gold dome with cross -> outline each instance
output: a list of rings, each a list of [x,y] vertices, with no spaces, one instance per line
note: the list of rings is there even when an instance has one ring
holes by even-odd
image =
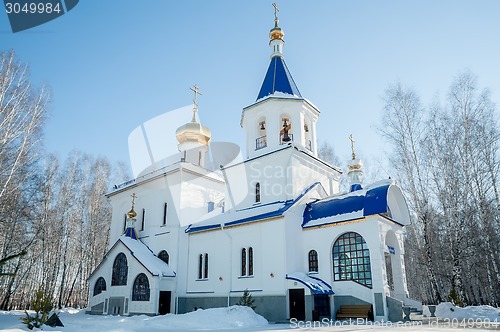
[[[194,87],[190,88],[194,93],[193,106],[193,116],[191,122],[189,122],[180,127],[176,131],[176,137],[179,144],[186,142],[197,142],[206,145],[208,144],[211,137],[211,133],[210,129],[200,123],[198,113],[197,95],[201,95],[196,84]]]

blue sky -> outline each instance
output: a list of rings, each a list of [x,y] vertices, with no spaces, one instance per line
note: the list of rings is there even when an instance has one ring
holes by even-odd
[[[198,99],[201,121],[212,130],[213,140],[243,144],[243,132],[239,125],[242,108],[255,102],[269,62],[268,34],[274,19],[272,1],[240,1],[82,0],[73,10],[52,22],[18,33],[12,33],[5,13],[0,13],[0,51],[14,49],[19,59],[30,64],[32,80],[38,85],[46,82],[53,90],[53,100],[45,134],[45,150],[63,157],[72,149],[128,162],[127,136],[136,126],[164,112],[190,104],[192,97],[189,87],[196,83],[204,95]],[[356,137],[358,154],[374,163],[383,162],[386,149],[376,130],[382,115],[384,90],[392,83],[399,81],[416,89],[425,103],[430,103],[436,92],[444,97],[452,79],[466,68],[478,75],[480,86],[490,88],[493,100],[498,103],[500,96],[500,1],[425,0],[391,1],[297,1],[278,1],[280,25],[285,33],[285,60],[301,93],[321,110],[318,126],[319,141],[330,141],[342,161],[350,157],[349,133]]]

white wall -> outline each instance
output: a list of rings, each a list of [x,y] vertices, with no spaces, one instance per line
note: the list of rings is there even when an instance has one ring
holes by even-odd
[[[280,258],[284,256],[284,218],[279,218],[271,220],[258,222],[244,226],[231,227],[220,230],[189,234],[189,254],[187,276],[187,293],[193,295],[208,292],[209,296],[228,296],[229,292],[234,296],[240,296],[242,291],[249,289],[256,295],[275,295],[284,293],[285,277],[285,262]],[[248,253],[248,247],[253,247],[254,276],[241,276],[241,249],[246,248]],[[198,280],[198,260],[199,254],[209,253],[209,278],[205,280]]]

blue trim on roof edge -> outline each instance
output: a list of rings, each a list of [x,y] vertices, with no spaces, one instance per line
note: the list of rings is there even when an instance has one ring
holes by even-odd
[[[334,294],[332,286],[330,285],[325,281],[319,278],[316,278],[308,275],[309,278],[314,279],[320,281],[329,287],[329,291],[325,292],[315,292],[315,290],[309,286],[306,282],[300,279],[292,277],[290,277],[287,275],[286,275],[285,279],[298,281],[300,282],[309,288],[313,294],[333,295]]]
[[[282,215],[285,212],[298,201],[303,197],[311,190],[316,186],[320,184],[320,182],[315,182],[304,190],[302,193],[293,200],[289,200],[285,201],[283,206],[277,210],[261,214],[240,219],[236,220],[226,223],[222,226],[222,224],[217,224],[207,225],[195,227],[190,227],[193,225],[189,225],[185,230],[185,233],[190,233],[204,231],[208,230],[221,228],[225,226],[232,226],[249,222],[264,219],[270,218]]]
[[[387,198],[387,197],[390,184],[367,190],[365,194],[361,196],[352,196],[333,198],[326,200],[320,200],[307,204],[303,214],[302,228],[306,228],[308,223],[311,221],[343,214],[351,213],[363,210],[362,216],[365,217],[371,215],[384,213],[388,211]],[[327,222],[323,224],[330,224],[346,220],[337,220],[337,221]],[[357,218],[351,219],[350,220],[359,219]]]

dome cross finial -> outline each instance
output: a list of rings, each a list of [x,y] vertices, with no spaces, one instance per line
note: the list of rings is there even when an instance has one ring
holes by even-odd
[[[127,215],[129,218],[130,219],[134,219],[137,215],[137,214],[134,209],[135,202],[135,198],[137,198],[136,194],[134,193],[133,192],[131,196],[132,198],[132,204],[131,209],[127,214]]]
[[[197,110],[198,106],[197,99],[197,95],[202,95],[200,91],[199,90],[198,86],[195,84],[194,86],[190,88],[194,93],[193,103],[194,105],[194,109]]]
[[[352,160],[355,160],[356,158],[355,149],[354,145],[355,141],[352,134],[350,134],[349,139],[351,142],[352,158]]]
[[[277,14],[279,11],[279,9],[276,3],[274,3],[272,4],[274,8],[275,22],[275,24],[276,28],[279,21],[277,15]]]

